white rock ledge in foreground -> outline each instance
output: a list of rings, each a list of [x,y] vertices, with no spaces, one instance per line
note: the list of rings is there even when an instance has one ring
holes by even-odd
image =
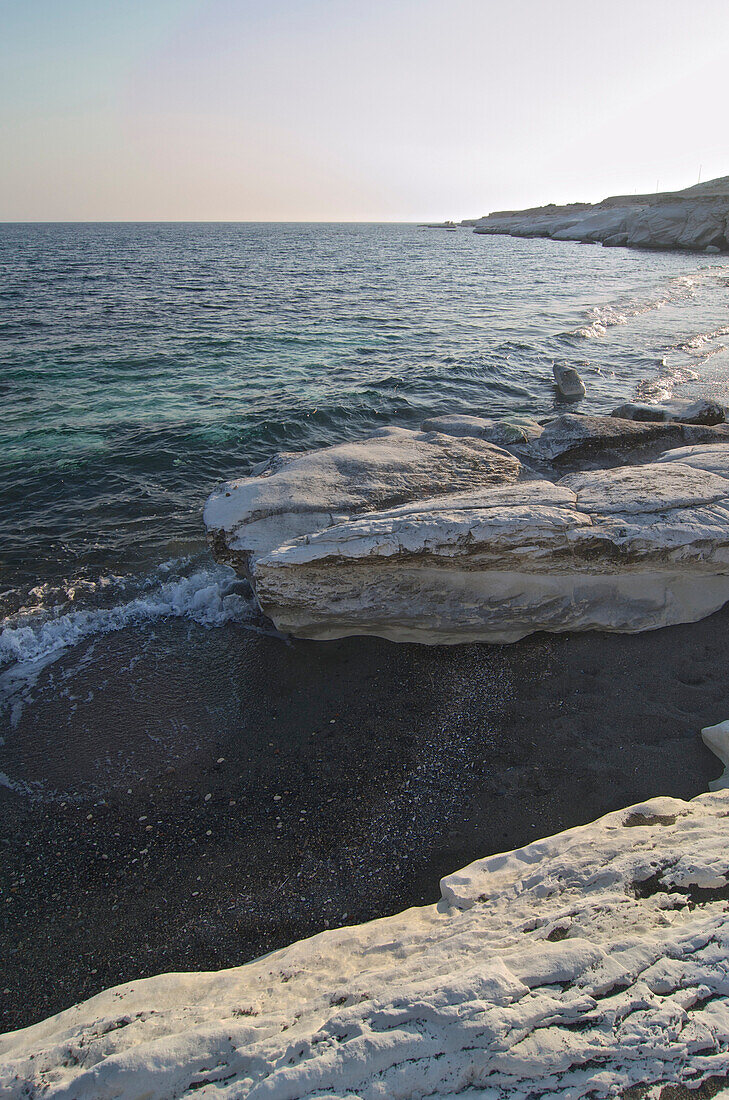
[[[521,1100],[659,1096],[658,1085],[678,1082],[692,1087],[729,1076],[729,857],[727,846],[729,792],[722,791],[687,802],[661,797],[505,854],[486,858],[442,880],[442,902],[359,926],[325,932],[239,968],[216,973],[170,974],[117,987],[35,1026],[0,1037],[0,1096],[5,1100],[255,1100],[454,1100]]]
[[[701,619],[729,601],[729,446],[725,441],[692,448],[666,452],[658,462],[571,473],[554,483],[533,473],[512,455],[474,436],[464,436],[459,422],[457,436],[390,428],[358,442],[297,455],[283,455],[258,476],[224,484],[208,501],[204,516],[215,555],[251,578],[261,608],[279,629],[304,638],[329,639],[355,634],[437,645],[470,641],[513,642],[535,631],[601,630],[631,633]],[[610,417],[561,417],[523,450],[546,462],[571,448],[654,435],[659,431],[689,431],[680,426],[635,424]]]

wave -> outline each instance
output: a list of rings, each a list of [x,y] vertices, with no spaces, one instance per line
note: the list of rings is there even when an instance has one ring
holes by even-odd
[[[596,317],[591,324],[579,328],[563,335],[585,339],[591,339],[600,337],[605,335],[609,327],[626,324],[629,316],[610,307],[594,307],[591,311]]]
[[[659,361],[659,369],[656,377],[640,381],[636,388],[636,394],[639,400],[654,402],[670,399],[674,394],[675,387],[699,380],[702,376],[702,367],[712,357],[726,351],[727,345],[721,342],[722,338],[729,336],[729,325],[720,325],[709,330],[703,331],[681,339],[666,348]]]
[[[134,597],[108,606],[88,606],[67,610],[68,604],[25,608],[5,620],[0,636],[0,667],[5,666],[0,675],[0,705],[11,712],[11,726],[17,724],[27,690],[34,685],[40,672],[72,648],[93,637],[158,620],[184,618],[204,627],[217,627],[229,623],[238,623],[255,630],[262,630],[260,616],[248,585],[225,566],[205,565],[186,575],[179,574],[162,581],[161,576],[184,563],[164,563],[154,574],[139,581],[121,578],[104,579],[96,584],[87,582],[63,589],[70,599],[76,597],[80,589],[88,594],[112,587],[118,590],[133,586],[137,593]],[[40,587],[32,591],[40,598],[49,593]]]
[[[602,337],[613,326],[626,324],[631,319],[661,308],[665,305],[695,298],[700,285],[716,275],[716,269],[701,269],[692,275],[684,275],[670,278],[666,286],[651,297],[620,301],[616,303],[590,307],[586,314],[590,323],[559,335],[568,338],[592,339]]]
[[[725,349],[725,345],[720,344],[710,348],[706,345],[714,344],[723,337],[729,336],[729,326],[721,326],[708,332],[697,333],[684,341],[675,345],[671,350],[682,352],[696,357],[707,358]]]
[[[658,404],[669,400],[673,397],[676,386],[696,381],[699,377],[697,372],[686,366],[671,366],[664,362],[661,366],[656,377],[642,380],[636,385],[635,394],[637,400],[651,404]]]

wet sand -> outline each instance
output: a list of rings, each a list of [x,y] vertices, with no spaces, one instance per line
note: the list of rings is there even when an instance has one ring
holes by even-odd
[[[639,635],[536,636],[509,647],[479,645],[433,648],[364,639],[286,643],[232,626],[209,631],[178,621],[109,635],[80,647],[43,673],[16,729],[6,731],[0,766],[13,787],[0,787],[0,1031],[25,1026],[114,984],[165,971],[230,967],[327,927],[358,922],[438,899],[440,876],[478,858],[517,846],[657,794],[693,798],[722,768],[700,741],[699,729],[728,718],[729,608],[702,622]]]

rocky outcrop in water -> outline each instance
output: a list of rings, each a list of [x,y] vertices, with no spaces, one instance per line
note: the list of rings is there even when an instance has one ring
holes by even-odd
[[[370,634],[398,641],[450,644],[467,641],[512,642],[534,631],[602,630],[634,632],[700,619],[729,601],[729,427],[650,423],[570,414],[557,418],[527,442],[512,444],[510,453],[483,440],[477,419],[452,425],[459,435],[391,429],[350,444],[297,455],[282,455],[256,476],[225,484],[209,497],[204,516],[215,554],[250,579],[261,607],[279,629],[301,637],[324,639]],[[669,450],[687,445],[712,444],[704,449]]]
[[[578,399],[584,396],[586,392],[584,384],[577,371],[573,368],[560,363],[555,363],[553,366],[553,372],[556,388],[563,397],[573,400]]]
[[[677,192],[652,195],[611,197],[598,204],[551,205],[520,211],[500,211],[471,223],[478,234],[505,234],[517,237],[546,237],[560,241],[574,241],[650,249],[680,249],[715,253],[729,251],[729,177],[724,177]]]
[[[729,441],[729,426],[723,424],[706,426],[683,423],[679,421],[655,422],[634,421],[617,417],[583,414],[564,414],[547,422],[539,438],[518,449],[520,455],[529,465],[540,464],[551,477],[562,471],[643,463],[673,448],[704,443],[724,443]]]
[[[726,838],[729,792],[722,791],[689,801],[660,797],[505,854],[489,856],[441,880],[441,902],[366,924],[325,932],[238,968],[214,973],[168,974],[119,986],[44,1022],[0,1038],[0,1095],[8,1100],[167,1100],[267,1098],[271,1100],[469,1098],[527,1100],[538,1095],[571,1100],[660,1096],[716,1095],[729,1078],[729,928]]]

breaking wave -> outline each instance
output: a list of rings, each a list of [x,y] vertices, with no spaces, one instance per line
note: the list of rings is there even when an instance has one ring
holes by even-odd
[[[586,314],[589,323],[563,335],[570,338],[590,339],[602,337],[613,326],[627,324],[629,320],[669,304],[695,298],[698,286],[704,281],[704,274],[699,272],[694,275],[671,278],[666,286],[652,297],[590,307]],[[709,275],[716,274],[710,268]]]
[[[249,586],[225,566],[205,564],[184,575],[185,562],[163,564],[155,573],[136,582],[122,578],[105,578],[98,582],[79,582],[66,588],[66,602],[52,606],[42,604],[23,609],[5,619],[0,639],[0,704],[13,706],[17,696],[35,683],[39,673],[73,647],[93,637],[162,619],[186,619],[204,627],[216,627],[229,623],[240,623],[252,629],[261,629],[260,620]],[[136,590],[136,596],[105,606],[69,607],[69,601],[78,597],[79,589],[87,595],[120,591],[131,587]],[[49,595],[40,587],[31,591],[37,598]]]
[[[670,350],[690,356],[695,361],[705,361],[713,356],[726,350],[726,345],[720,342],[723,337],[729,336],[729,326],[720,326],[709,331],[697,333],[673,346]]]

